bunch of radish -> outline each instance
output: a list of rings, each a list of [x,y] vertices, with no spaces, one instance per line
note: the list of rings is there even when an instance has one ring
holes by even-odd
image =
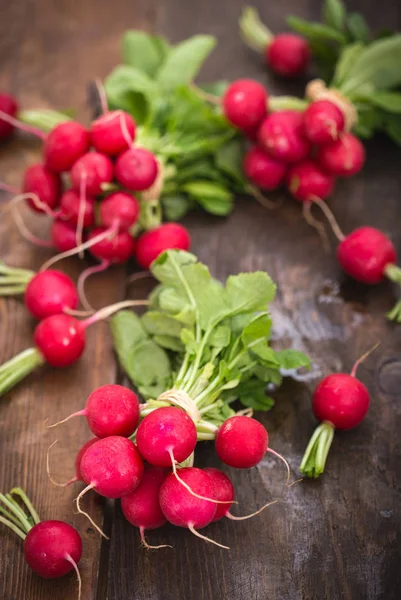
[[[86,443],[78,453],[76,461],[76,475],[62,486],[81,480],[86,486],[76,499],[78,509],[81,513],[80,502],[84,494],[92,489],[102,496],[109,498],[120,498],[124,516],[133,525],[138,527],[143,544],[150,549],[144,535],[145,530],[157,529],[168,522],[174,525],[187,528],[195,535],[218,546],[225,547],[197,531],[224,517],[236,520],[252,517],[272,503],[267,504],[251,515],[236,517],[229,512],[234,500],[234,488],[229,477],[219,469],[211,468],[201,469],[193,466],[194,454],[198,440],[197,427],[191,416],[180,407],[166,406],[147,411],[144,405],[140,405],[134,392],[120,385],[105,385],[93,391],[88,398],[84,409],[51,426],[56,426],[76,416],[84,416],[95,438]],[[243,469],[255,467],[268,451],[277,454],[268,447],[268,435],[266,429],[255,419],[241,414],[227,419],[214,433],[216,453],[222,462],[231,467]],[[97,525],[91,520],[95,527],[104,535]]]

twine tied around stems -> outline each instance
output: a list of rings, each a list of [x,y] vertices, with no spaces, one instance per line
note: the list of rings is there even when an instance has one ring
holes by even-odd
[[[319,79],[314,79],[307,84],[306,89],[306,96],[310,101],[327,100],[335,104],[340,109],[344,116],[346,130],[349,131],[355,126],[358,121],[358,117],[356,109],[352,102],[345,97],[340,91],[334,88],[327,88],[323,80]]]
[[[168,402],[173,405],[181,407],[190,416],[192,420],[196,423],[201,420],[201,414],[198,408],[195,403],[185,391],[172,388],[164,392],[159,396],[157,400],[161,402]]]
[[[151,187],[143,191],[141,195],[142,200],[146,202],[154,200],[159,200],[163,188],[164,180],[164,173],[165,169],[163,164],[160,159],[156,158],[158,169],[157,175],[155,180]]]

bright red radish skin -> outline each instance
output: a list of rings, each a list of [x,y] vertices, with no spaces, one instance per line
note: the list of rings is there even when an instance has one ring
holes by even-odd
[[[262,123],[259,130],[259,143],[272,158],[287,163],[295,163],[304,160],[310,153],[311,145],[304,134],[303,113],[293,110],[287,110],[285,111],[279,111],[269,114]]]
[[[106,261],[111,264],[120,264],[126,262],[134,254],[135,248],[135,239],[126,231],[121,231],[116,233],[110,232],[110,236],[94,244],[89,250],[92,255],[97,259]],[[92,230],[88,237],[88,241],[107,231],[107,228],[99,227]]]
[[[138,240],[136,246],[135,257],[139,265],[144,269],[148,269],[153,261],[163,252],[170,249],[189,250],[191,243],[190,235],[186,229],[181,225],[177,223],[166,223],[152,230],[143,233]]]
[[[345,128],[345,121],[344,114],[336,104],[327,100],[319,100],[311,103],[305,111],[304,116],[304,125],[306,137],[314,144],[320,146],[330,144],[337,140]]]
[[[27,308],[34,317],[40,320],[56,314],[62,313],[67,309],[76,310],[79,301],[76,286],[69,276],[60,271],[54,270],[48,270],[46,271],[37,273],[29,282],[26,288],[24,300]]]
[[[52,241],[55,247],[59,252],[63,252],[71,250],[76,247],[76,228],[71,224],[56,218],[52,225],[51,233]]]
[[[264,151],[256,146],[247,151],[245,156],[243,166],[245,175],[250,182],[263,190],[270,191],[277,189],[283,183],[287,169],[285,164],[272,158]]]
[[[118,156],[115,166],[115,175],[120,184],[130,190],[137,191],[143,191],[151,187],[155,181],[158,174],[159,167],[155,157],[152,153],[144,148],[138,147],[134,147],[127,150]]]
[[[51,209],[56,208],[59,202],[61,193],[61,180],[59,175],[49,170],[45,165],[38,163],[27,168],[24,174],[22,189],[23,193],[31,193],[36,195],[42,203],[46,204]],[[41,213],[45,211],[35,204],[30,197],[27,201],[32,210]]]
[[[380,283],[384,279],[386,266],[397,263],[397,256],[394,246],[388,237],[377,229],[370,227],[362,227],[356,229],[342,240],[337,249],[337,256],[339,263],[344,271],[353,278],[361,283],[374,285]]]
[[[43,578],[49,579],[61,577],[72,571],[74,567],[66,557],[70,557],[77,565],[82,555],[82,541],[78,532],[71,526],[61,521],[53,520],[41,522],[34,526],[28,533],[24,542],[24,554],[26,562],[34,572]]]
[[[223,98],[223,111],[225,116],[229,122],[239,129],[248,131],[258,126],[267,113],[268,103],[268,95],[266,90],[259,82],[249,79],[242,79],[233,82],[227,89]]]
[[[288,189],[293,197],[300,202],[309,202],[315,199],[324,200],[332,194],[335,183],[335,179],[320,169],[313,160],[308,159],[289,168],[286,178]]]
[[[134,491],[140,482],[142,477],[144,468],[142,460],[133,442],[124,437],[116,436],[110,436],[94,443],[84,454],[81,460],[80,469],[83,481],[101,495],[108,498],[119,498]]]
[[[12,117],[16,117],[18,110],[18,104],[15,98],[9,94],[0,93],[0,111],[1,111]],[[15,130],[14,126],[0,118],[0,141],[9,138]]]
[[[228,419],[221,425],[216,434],[215,445],[216,451],[221,461],[230,466],[238,468],[250,468],[255,466],[261,461],[268,449],[268,433],[261,423],[252,418],[244,416],[233,416]]]
[[[79,123],[74,121],[67,121],[56,126],[48,135],[45,140],[43,151],[47,168],[54,172],[59,173],[70,170],[74,163],[89,150],[90,142],[89,131]]]
[[[85,198],[81,198],[79,192],[69,188],[61,197],[59,218],[67,222],[76,228],[78,224],[80,216],[80,212],[82,209],[82,224],[85,229],[93,226],[95,221],[95,198],[85,194]],[[83,209],[80,205],[84,203]]]
[[[335,142],[331,144],[319,147],[317,153],[316,159],[322,169],[333,176],[342,177],[351,177],[360,172],[365,162],[365,150],[363,144],[355,136],[350,133],[345,133]]]
[[[116,221],[120,230],[129,230],[137,221],[139,216],[140,208],[138,200],[133,196],[124,192],[114,192],[101,201],[99,210],[100,220],[103,227],[111,227]]]
[[[72,167],[71,172],[71,182],[74,189],[79,190],[83,181],[87,195],[98,196],[102,191],[102,183],[110,183],[113,179],[114,173],[113,164],[110,158],[103,154],[96,152],[88,152],[79,158]]]
[[[347,430],[352,429],[360,424],[366,415],[369,407],[370,398],[369,393],[365,385],[353,376],[345,373],[339,373],[330,375],[323,379],[318,385],[313,395],[312,402],[312,408],[316,418],[320,421],[325,421],[331,423],[336,429],[343,430]]]
[[[81,322],[71,316],[63,314],[58,314],[46,318],[37,325],[34,334],[34,342],[36,347],[43,356],[47,363],[54,367],[61,368],[69,366],[79,359],[83,352],[85,347],[85,328]]]
[[[289,33],[276,34],[273,39],[266,47],[265,55],[267,63],[275,73],[285,77],[295,77],[304,73],[308,67],[311,57],[311,50],[307,41],[303,38],[295,34]]]
[[[207,474],[212,477],[215,487],[218,500],[223,503],[216,504],[217,507],[213,522],[220,520],[228,514],[234,500],[235,493],[233,485],[229,477],[219,469],[210,467],[203,469]],[[231,504],[227,502],[231,500]]]
[[[134,140],[136,128],[134,120],[127,112],[119,110],[117,111],[110,111],[93,121],[90,129],[92,145],[97,151],[112,156],[116,156],[129,148]]]
[[[194,450],[197,442],[197,433],[195,425],[193,421],[188,414],[179,408],[173,407],[166,407],[156,409],[143,418],[137,430],[136,441],[138,449],[142,457],[149,463],[155,466],[162,467],[171,467],[172,463],[172,457],[174,457],[175,462],[180,463],[189,457]]]

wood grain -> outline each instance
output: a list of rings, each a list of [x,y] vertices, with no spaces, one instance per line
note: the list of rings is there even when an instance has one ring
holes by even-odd
[[[401,377],[401,328],[387,324],[383,315],[391,307],[397,292],[390,284],[369,289],[347,280],[340,272],[333,253],[326,255],[315,233],[304,223],[298,206],[285,196],[283,208],[269,213],[250,199],[240,199],[232,216],[224,220],[201,214],[191,215],[186,222],[192,233],[194,251],[221,280],[241,270],[266,269],[279,285],[274,310],[276,347],[294,346],[311,354],[314,365],[311,376],[303,381],[287,380],[277,393],[274,411],[260,418],[269,429],[271,446],[289,459],[295,479],[301,457],[315,424],[310,408],[310,394],[320,377],[332,371],[349,370],[355,359],[378,340],[383,344],[357,373],[372,393],[372,405],[367,419],[356,431],[336,435],[325,476],[318,482],[303,482],[286,491],[283,467],[268,456],[258,468],[244,472],[228,471],[233,478],[239,504],[237,514],[247,513],[274,497],[283,501],[246,523],[221,522],[207,528],[204,533],[231,547],[229,552],[202,543],[185,531],[170,526],[149,534],[150,543],[170,543],[174,548],[148,553],[140,547],[138,533],[123,520],[119,506],[108,506],[106,524],[111,530],[112,542],[102,544],[101,568],[99,564],[100,541],[80,518],[71,516],[74,490],[60,491],[50,486],[46,478],[44,457],[47,446],[56,436],[45,431],[45,417],[53,421],[81,406],[86,394],[97,385],[115,380],[116,373],[105,325],[92,330],[85,358],[75,367],[63,372],[43,370],[1,401],[0,414],[1,490],[21,482],[35,501],[42,516],[68,519],[80,529],[86,546],[82,569],[85,585],[83,600],[306,600],[397,600],[401,589],[400,429],[399,388]],[[1,9],[0,38],[0,87],[16,92],[25,106],[78,106],[82,116],[85,105],[85,85],[92,77],[105,75],[118,60],[119,37],[130,26],[161,32],[176,42],[197,32],[217,34],[219,45],[201,76],[203,80],[249,76],[265,82],[275,94],[302,88],[302,82],[288,84],[267,74],[259,58],[240,44],[236,24],[242,0],[205,0],[201,3],[182,0],[90,1],[17,0]],[[330,204],[345,232],[364,222],[388,231],[401,251],[399,151],[387,140],[377,139],[367,144],[368,162],[361,176],[339,184]],[[76,599],[76,587],[72,576],[58,583],[40,581],[24,567],[19,541],[0,531],[0,598],[7,600],[49,600],[56,594],[67,600]],[[0,300],[1,360],[6,359],[29,344],[33,324],[18,301]],[[32,249],[21,241],[8,220],[1,219],[0,256],[12,264],[38,267],[49,253]],[[321,3],[316,0],[284,0],[279,3],[258,2],[262,16],[275,31],[284,27],[286,13],[318,18]],[[0,178],[17,184],[24,165],[37,157],[37,145],[25,139],[0,148]],[[71,454],[87,435],[83,422],[76,420],[56,433],[62,442],[54,457],[54,475],[64,479]],[[401,26],[399,8],[392,0],[384,0],[377,11],[377,2],[355,0],[348,6],[362,11],[379,28]],[[123,296],[123,271],[114,271],[92,282],[92,297],[101,306]],[[199,454],[199,465],[218,465],[212,446],[205,444]],[[126,291],[140,298],[149,285],[144,283]],[[90,509],[100,522],[101,506],[88,498]],[[80,265],[72,260],[64,266],[75,275]]]

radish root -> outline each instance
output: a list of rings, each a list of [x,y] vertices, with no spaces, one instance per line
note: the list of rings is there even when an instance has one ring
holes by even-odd
[[[74,569],[75,570],[78,582],[78,600],[81,600],[82,592],[82,581],[80,573],[77,564],[69,554],[66,554],[65,557],[68,562],[70,562]]]
[[[246,520],[255,516],[259,514],[268,507],[279,502],[279,499],[276,499],[276,500],[268,502],[259,509],[256,511],[248,515],[242,516],[238,516],[232,515],[229,511],[225,516],[228,518],[232,520],[237,521]]]
[[[201,534],[194,528],[192,524],[188,524],[188,529],[196,536],[200,538],[209,543],[211,543],[221,548],[225,549],[230,550],[230,547],[223,545],[212,539]]]
[[[147,550],[157,549],[166,548],[172,548],[172,546],[167,544],[161,545],[152,545],[148,544],[145,538],[144,531],[145,531],[144,527],[139,527],[140,531],[141,543]]]
[[[90,490],[94,488],[94,484],[89,484],[87,487],[82,490],[75,500],[76,505],[78,513],[83,515],[87,517],[87,518],[93,526],[104,538],[108,540],[110,539],[95,522],[89,514],[81,509],[80,505],[80,501],[84,495],[85,494]]]
[[[55,481],[52,477],[50,471],[50,451],[55,444],[60,440],[56,439],[49,447],[46,454],[46,468],[48,477],[51,483],[56,486],[61,487],[66,487],[71,484],[76,482],[78,480],[76,476],[68,481],[64,483],[60,483]]]

